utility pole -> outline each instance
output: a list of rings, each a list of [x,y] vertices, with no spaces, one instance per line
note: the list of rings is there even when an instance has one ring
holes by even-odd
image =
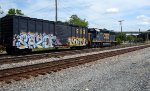
[[[141,30],[139,27],[139,34]]]
[[[117,22],[121,23],[120,24],[121,28],[121,34],[122,32],[122,22],[125,20],[121,20]]]
[[[0,14],[3,14],[4,12],[1,7],[0,5]]]
[[[58,8],[57,10],[57,0],[55,0],[55,4],[56,12],[55,21],[57,22],[58,15],[57,12]]]

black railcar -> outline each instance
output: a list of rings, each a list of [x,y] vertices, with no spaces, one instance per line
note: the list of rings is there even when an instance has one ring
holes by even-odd
[[[62,46],[73,47],[81,46],[85,46],[87,45],[87,41],[88,29],[85,27],[71,25],[67,25],[67,24],[44,20],[40,19],[32,18],[21,16],[11,15],[7,15],[1,19],[1,29],[3,30],[1,35],[3,35],[4,45],[6,48],[7,53],[12,54],[12,53],[21,52],[30,52],[32,49],[37,48],[48,48],[52,47],[53,48]]]
[[[84,47],[86,46],[88,42],[87,41],[88,35],[87,37],[88,33],[88,28],[74,25],[69,25],[64,23],[58,22],[54,25],[56,25],[55,30],[55,35],[59,41],[59,44],[55,45],[59,47],[61,46],[72,47],[70,48],[75,47]]]

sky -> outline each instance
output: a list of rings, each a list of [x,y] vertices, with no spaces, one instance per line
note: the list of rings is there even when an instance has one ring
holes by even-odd
[[[122,22],[123,26],[123,31],[137,31],[140,29],[142,30],[140,31],[145,31],[149,29],[150,29],[150,0],[58,0],[58,20],[60,21],[64,21],[68,20],[71,15],[75,14],[82,18],[82,19],[86,19],[89,23],[89,27],[92,28],[98,28],[102,29],[105,28],[110,30],[119,31],[120,31],[120,25],[118,21],[121,20],[125,20]],[[21,9],[23,13],[27,16],[34,18],[43,19],[53,21],[55,20],[55,0],[0,0],[0,5],[2,9],[6,14],[8,10],[8,9],[13,8]]]

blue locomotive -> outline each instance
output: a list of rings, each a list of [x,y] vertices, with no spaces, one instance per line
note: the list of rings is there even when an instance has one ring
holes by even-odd
[[[111,46],[116,44],[115,39],[115,32],[111,30],[112,31],[105,29],[101,29],[93,28],[89,28],[88,32],[89,34],[89,43],[90,47],[98,47]]]

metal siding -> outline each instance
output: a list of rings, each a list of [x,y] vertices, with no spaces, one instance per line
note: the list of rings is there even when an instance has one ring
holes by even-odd
[[[13,34],[19,34],[20,33],[19,30],[19,19],[16,17],[14,17],[13,22]]]
[[[50,34],[51,34],[55,35],[54,30],[55,32],[55,24],[53,23],[49,23],[50,29]]]
[[[46,48],[53,47],[59,43],[57,40],[56,36],[54,36],[54,23],[48,21],[37,19],[27,17],[15,16],[18,18],[18,28],[20,32],[20,34],[18,31],[19,34],[14,35],[13,40],[14,38],[13,43],[14,44],[12,45],[17,46],[17,48],[21,49],[30,48],[28,49],[37,48]],[[17,26],[15,26],[15,29],[17,29]],[[13,23],[17,22],[17,19],[16,21]],[[17,34],[17,31],[16,32]]]
[[[43,33],[42,28],[42,21],[37,20],[36,23],[36,32],[43,34],[41,33]]]
[[[13,16],[5,16],[7,17],[3,17],[1,20],[1,25],[2,33],[3,35],[2,34],[4,41],[4,46],[9,47],[7,46],[11,47],[13,42]]]
[[[88,28],[85,28],[86,32],[86,38],[87,40],[89,35],[88,34]]]
[[[76,37],[76,29],[73,25],[72,28],[72,37]]]
[[[26,32],[27,34],[28,30],[28,20],[25,18],[20,18],[19,21],[19,28],[20,34],[22,32]]]
[[[49,22],[43,22],[43,33],[50,34],[50,31]]]
[[[35,33],[36,31],[36,21],[31,19],[29,19],[28,22],[28,32]]]
[[[60,24],[56,24],[56,29],[55,34],[56,32],[56,37],[59,39],[62,44],[63,45],[69,44],[68,43],[68,38],[71,37],[71,28],[67,28],[69,27],[66,25]]]
[[[68,37],[71,37],[72,35],[72,30],[71,32],[72,28],[72,27],[68,25],[68,29],[67,27],[68,33]]]

